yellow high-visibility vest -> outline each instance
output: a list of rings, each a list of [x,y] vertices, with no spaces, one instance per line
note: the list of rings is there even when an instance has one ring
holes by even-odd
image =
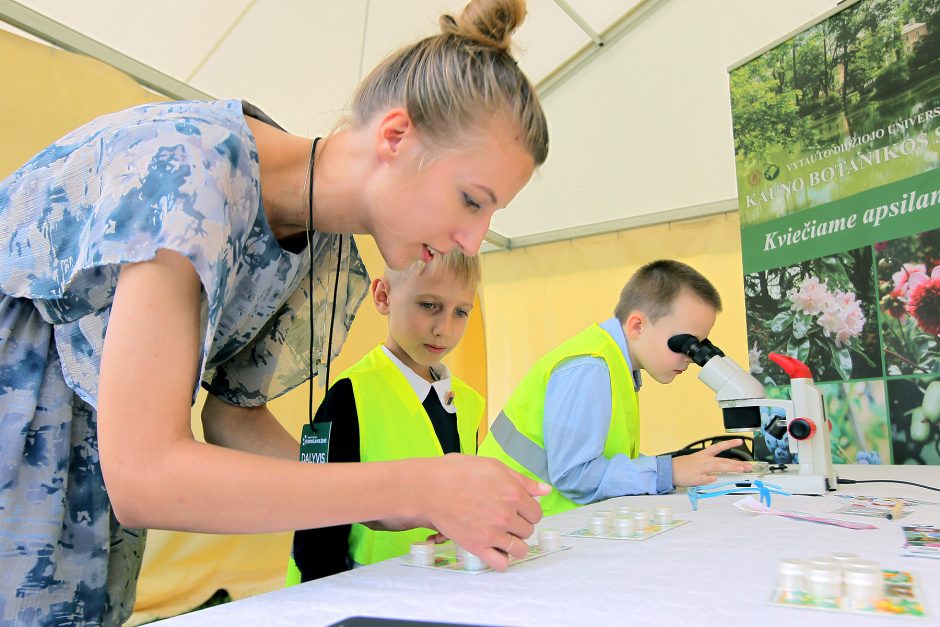
[[[361,462],[400,460],[407,458],[440,456],[444,454],[428,414],[403,373],[379,346],[342,374],[340,378],[349,378],[353,387],[359,421],[360,457]],[[435,532],[431,529],[421,528],[398,532],[376,531],[355,523],[350,534],[350,557],[359,564],[369,564],[409,553],[410,543],[423,541]],[[477,431],[483,416],[484,400],[481,395],[457,378],[452,377],[451,386],[457,411],[457,426],[462,454],[475,454],[477,446]]]
[[[574,357],[591,356],[603,359],[609,369],[612,401],[611,421],[603,453],[609,459],[620,453],[633,458],[638,457],[639,443],[639,405],[632,374],[620,348],[610,334],[595,324],[563,343],[537,361],[516,389],[480,445],[479,455],[497,458],[512,468],[533,479],[551,484],[544,447],[544,428],[543,423],[546,389],[553,370],[562,362]],[[552,491],[541,499],[542,513],[546,516],[569,510],[580,505],[564,497],[554,486]]]

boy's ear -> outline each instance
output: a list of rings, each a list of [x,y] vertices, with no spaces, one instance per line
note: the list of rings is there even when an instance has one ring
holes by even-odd
[[[628,339],[634,339],[638,338],[647,322],[647,318],[642,312],[636,311],[631,311],[623,325],[625,334]]]
[[[371,286],[371,292],[373,297],[373,301],[377,311],[382,315],[388,315],[390,309],[389,305],[390,285],[388,280],[384,277],[380,277],[373,280]]]
[[[389,162],[400,156],[403,140],[410,138],[413,133],[413,124],[405,108],[397,107],[386,112],[379,122],[377,132],[377,152],[381,161]]]

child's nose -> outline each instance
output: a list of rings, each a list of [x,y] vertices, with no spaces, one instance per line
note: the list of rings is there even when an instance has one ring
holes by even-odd
[[[448,335],[450,331],[450,327],[452,322],[449,317],[445,317],[437,321],[434,327],[433,332],[436,336],[443,337]]]

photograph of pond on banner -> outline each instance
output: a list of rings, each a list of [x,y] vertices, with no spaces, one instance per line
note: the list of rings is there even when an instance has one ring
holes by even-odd
[[[940,403],[940,70],[940,4],[933,0],[862,0],[847,3],[795,35],[729,70],[751,372],[772,391],[786,386],[786,375],[766,358],[769,352],[783,352],[807,363],[817,381],[823,382],[829,412],[846,418],[840,437],[833,437],[833,457],[838,463],[940,463],[940,404],[933,419],[933,391]],[[760,446],[765,460],[785,454],[777,441]],[[869,408],[863,421],[853,407],[862,398],[882,400],[862,403]]]

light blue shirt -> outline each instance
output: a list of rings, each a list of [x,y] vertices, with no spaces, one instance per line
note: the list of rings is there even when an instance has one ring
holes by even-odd
[[[575,357],[562,362],[552,372],[546,390],[544,421],[545,447],[551,484],[567,498],[579,504],[586,504],[609,498],[634,494],[662,494],[673,490],[671,456],[639,456],[633,460],[621,453],[607,460],[603,453],[609,430],[612,408],[610,372],[603,359],[595,357]],[[633,369],[622,326],[615,316],[598,325],[612,337],[620,349],[632,374],[635,389],[639,390],[641,383],[639,371]]]

